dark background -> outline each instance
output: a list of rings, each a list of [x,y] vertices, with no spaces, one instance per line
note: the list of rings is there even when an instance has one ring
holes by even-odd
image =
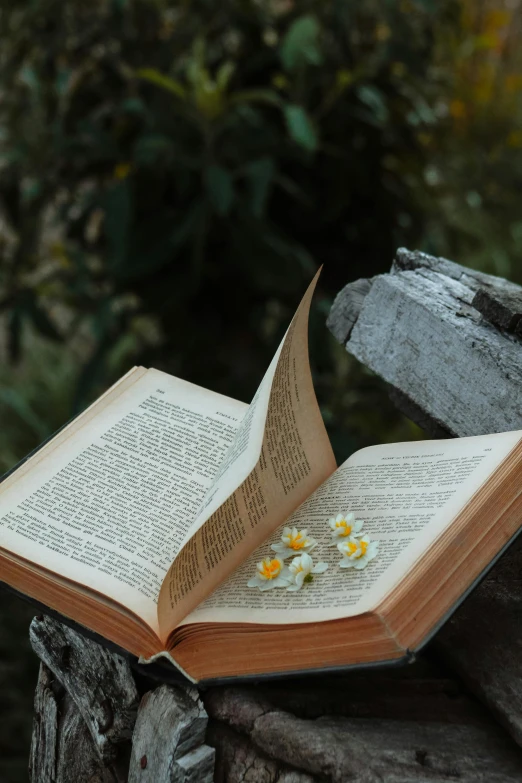
[[[289,0],[184,0],[69,0],[4,0],[0,14],[0,473],[8,468],[135,364],[151,366],[249,402],[315,269],[325,264],[311,319],[310,350],[318,399],[339,461],[366,444],[420,437],[419,431],[395,412],[381,383],[346,354],[323,325],[334,295],[346,282],[388,270],[397,246],[416,248],[521,281],[522,73],[520,3],[477,0],[368,0],[304,2]],[[32,609],[0,594],[0,780],[25,782],[36,666],[26,638]]]

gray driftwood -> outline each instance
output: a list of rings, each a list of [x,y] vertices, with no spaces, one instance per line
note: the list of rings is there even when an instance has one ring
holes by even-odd
[[[91,734],[99,754],[105,762],[111,762],[117,755],[120,744],[131,738],[135,722],[139,700],[138,692],[128,662],[64,625],[48,617],[34,618],[30,628],[30,639],[33,649],[73,699]]]
[[[119,759],[114,758],[111,763],[105,763],[100,757],[84,719],[72,698],[56,679],[52,672],[42,662],[35,696],[34,726],[29,769],[31,783],[68,783],[84,781],[86,783],[124,783],[127,779],[128,760],[123,753]]]
[[[130,783],[201,783],[212,783],[214,768],[214,750],[205,744],[205,735],[208,719],[196,689],[191,687],[181,688],[163,685],[151,692],[146,693],[143,697],[133,736],[131,761],[128,779]]]
[[[154,783],[336,783],[511,783],[522,780],[522,561],[522,538],[442,629],[421,659],[409,667],[241,687],[212,688],[200,695],[191,687],[159,686],[134,675],[125,661],[51,619],[35,619],[31,628],[32,645],[43,662],[35,699],[35,722],[30,765],[33,783],[113,782]],[[395,403],[434,436],[463,435],[522,428],[522,404],[518,401],[522,378],[522,289],[506,281],[466,269],[448,261],[401,249],[389,274],[349,284],[337,297],[329,318],[329,327],[346,348],[387,381]]]
[[[448,433],[461,436],[522,429],[522,405],[519,400],[522,378],[522,346],[517,336],[486,320],[473,303],[480,292],[491,299],[513,301],[522,297],[521,288],[499,278],[466,269],[445,259],[437,259],[424,254],[399,250],[390,274],[374,277],[362,299],[360,281],[349,284],[340,292],[333,306],[328,322],[329,327],[353,355],[392,385],[401,394],[395,398],[411,405],[405,412],[426,427],[431,422]],[[352,324],[345,335],[345,323]]]

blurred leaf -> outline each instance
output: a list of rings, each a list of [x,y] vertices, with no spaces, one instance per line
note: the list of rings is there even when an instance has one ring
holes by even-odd
[[[40,85],[39,79],[37,73],[33,67],[26,65],[21,68],[19,76],[20,82],[28,87],[33,93],[37,93],[39,91]]]
[[[221,91],[225,91],[235,70],[235,65],[232,61],[227,61],[221,65],[217,72],[216,77],[216,83],[218,87]]]
[[[27,205],[36,200],[42,194],[42,183],[34,177],[27,177],[21,184],[21,204]]]
[[[202,217],[205,213],[205,205],[203,201],[198,200],[192,204],[187,206],[183,213],[180,221],[176,224],[171,214],[161,214],[141,223],[133,229],[125,266],[120,271],[119,278],[127,282],[153,276],[170,262],[174,260],[181,249],[188,245],[198,233],[201,227]]]
[[[130,114],[144,114],[148,112],[147,107],[145,103],[139,98],[135,97],[131,97],[123,100],[120,106],[122,111],[126,112]]]
[[[100,334],[95,351],[85,363],[81,371],[77,383],[73,403],[73,413],[76,414],[84,409],[92,395],[92,390],[103,381],[106,360],[109,352],[112,347],[112,342],[107,334]]]
[[[299,69],[306,65],[320,65],[322,61],[322,55],[319,44],[320,26],[316,18],[310,15],[298,17],[291,25],[282,42],[280,52],[281,60],[285,69],[289,71]]]
[[[0,387],[0,404],[10,409],[11,413],[16,415],[27,425],[31,428],[38,437],[39,441],[45,439],[48,434],[48,429],[46,421],[41,419],[31,408],[27,400],[19,392],[13,389]]]
[[[285,106],[284,111],[287,127],[290,137],[298,144],[309,151],[314,152],[318,146],[318,139],[316,130],[310,118],[303,107],[293,104],[289,104]]]
[[[133,149],[133,159],[136,164],[145,166],[152,165],[169,157],[173,150],[173,146],[172,139],[165,135],[157,133],[152,133],[139,137]]]
[[[115,269],[123,266],[128,248],[129,230],[132,212],[131,195],[131,186],[127,178],[112,183],[102,196],[100,204],[105,213],[104,230],[108,245],[109,253],[108,263]]]
[[[55,83],[55,88],[59,96],[64,96],[67,92],[69,87],[71,75],[71,69],[67,68],[60,68],[57,73]]]
[[[12,362],[16,362],[19,360],[21,352],[22,313],[19,306],[15,306],[8,315],[7,324],[7,344],[9,357]]]
[[[379,89],[371,85],[362,85],[356,88],[356,93],[358,97],[364,104],[370,108],[377,124],[379,125],[383,125],[389,120],[389,112],[383,96]]]
[[[266,104],[281,108],[283,104],[282,100],[276,92],[268,89],[253,89],[249,90],[242,90],[232,93],[229,97],[228,101],[230,105],[236,105],[254,103]]]
[[[257,217],[262,217],[264,213],[268,196],[274,177],[276,169],[274,160],[270,157],[264,157],[248,164],[246,168],[246,175],[249,191],[250,202],[253,214]]]
[[[25,306],[25,310],[36,329],[40,334],[48,338],[57,342],[62,342],[63,338],[62,337],[44,309],[38,303],[36,299],[32,296]]]
[[[186,91],[183,85],[178,81],[168,76],[153,68],[142,68],[134,72],[136,76],[157,86],[175,95],[179,98],[184,99],[186,96]]]
[[[217,165],[211,165],[205,171],[205,183],[208,196],[211,203],[217,214],[221,216],[226,216],[229,212],[234,199],[234,190],[232,178],[229,172],[221,166]]]

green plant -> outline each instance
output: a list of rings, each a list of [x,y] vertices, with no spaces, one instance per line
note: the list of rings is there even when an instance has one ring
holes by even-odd
[[[0,306],[6,317],[7,348],[11,361],[27,361],[24,335],[28,327],[78,356],[70,410],[77,410],[115,378],[114,345],[130,347],[118,369],[139,361],[249,400],[315,267],[325,262],[311,338],[317,387],[341,457],[355,445],[349,430],[353,406],[339,388],[343,363],[323,325],[333,294],[348,280],[386,270],[400,243],[477,259],[485,220],[477,204],[478,184],[463,192],[459,178],[467,175],[466,146],[477,127],[469,119],[465,128],[457,115],[466,72],[466,41],[479,38],[458,2],[309,0],[298,5],[289,0],[229,0],[217,6],[208,0],[173,3],[162,0],[98,0],[94,3],[23,0],[2,12],[4,46],[0,54],[0,179],[1,227]],[[496,254],[510,257],[505,241]],[[512,234],[522,241],[515,219]],[[505,154],[503,172],[513,158]]]

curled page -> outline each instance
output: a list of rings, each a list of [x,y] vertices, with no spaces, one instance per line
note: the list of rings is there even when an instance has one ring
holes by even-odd
[[[311,301],[318,277],[318,272],[305,294],[286,334],[238,430],[235,438],[193,524],[186,536],[186,542],[174,561],[162,585],[158,605],[158,615],[161,638],[166,641],[170,632],[280,525],[337,467],[315,396],[308,358],[308,318]]]

